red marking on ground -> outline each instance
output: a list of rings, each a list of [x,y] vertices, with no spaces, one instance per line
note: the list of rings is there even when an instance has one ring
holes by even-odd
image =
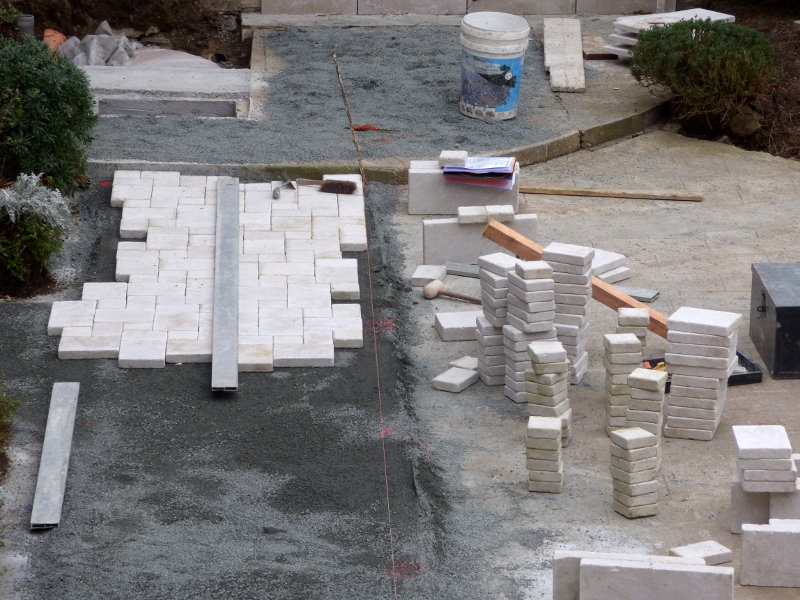
[[[102,187],[110,187],[113,185],[112,181],[102,181],[98,184]]]
[[[390,331],[395,329],[395,325],[393,321],[389,318],[380,318],[376,319],[367,321],[367,325],[373,332],[380,333],[386,331]]]
[[[380,433],[381,437],[386,437],[394,434],[395,430],[389,427],[383,427],[380,429]]]
[[[416,562],[409,563],[407,562],[397,561],[393,563],[391,570],[386,574],[397,580],[405,580],[423,573],[429,569],[429,567]]]
[[[418,448],[423,450],[427,450],[429,454],[433,454],[433,451],[429,449],[428,448],[424,443],[420,442],[418,444]]]

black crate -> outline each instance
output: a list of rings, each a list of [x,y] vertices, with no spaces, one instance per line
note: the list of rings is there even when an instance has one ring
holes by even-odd
[[[800,263],[752,263],[752,276],[750,324],[750,337],[771,375],[776,378],[800,378]]]

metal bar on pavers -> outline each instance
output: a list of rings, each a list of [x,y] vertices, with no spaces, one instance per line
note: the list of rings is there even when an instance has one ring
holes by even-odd
[[[592,276],[592,295],[595,300],[615,310],[622,307],[637,308],[644,308],[649,311],[650,317],[649,329],[661,337],[666,338],[667,332],[667,317],[617,289],[614,286]],[[496,220],[491,220],[484,229],[483,236],[526,260],[541,260],[543,247]]]
[[[48,416],[43,444],[30,524],[30,529],[50,529],[59,525],[64,497],[80,384],[76,382],[57,382],[53,384]]]
[[[217,186],[216,223],[216,233],[212,335],[212,376],[211,387],[213,391],[236,391],[238,387],[238,335],[239,217],[239,178],[220,177]]]

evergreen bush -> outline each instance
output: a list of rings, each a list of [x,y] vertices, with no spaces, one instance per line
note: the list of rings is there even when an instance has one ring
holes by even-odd
[[[10,38],[0,38],[0,182],[14,180],[20,173],[41,173],[46,183],[68,196],[86,185],[86,150],[91,140],[91,130],[96,120],[88,79],[80,69],[51,50],[43,43],[28,36],[20,43]]]
[[[654,27],[639,34],[637,43],[634,47],[631,67],[633,76],[645,86],[664,86],[673,96],[673,109],[678,119],[700,116],[724,124],[760,95],[768,91],[777,79],[776,53],[765,36],[759,32],[731,23],[702,20],[687,20],[661,27]]]
[[[25,282],[38,275],[44,273],[51,256],[61,249],[63,233],[68,223],[70,212],[69,205],[59,191],[49,189],[41,184],[39,175],[21,174],[12,185],[0,191],[0,285],[17,282]]]

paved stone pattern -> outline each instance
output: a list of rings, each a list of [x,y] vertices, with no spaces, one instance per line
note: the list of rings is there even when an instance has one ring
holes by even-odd
[[[59,358],[117,358],[121,367],[163,367],[166,362],[211,362],[211,350],[217,177],[183,176],[178,172],[116,171],[110,204],[122,208],[115,282],[84,284],[81,301],[54,302],[48,326],[48,335],[60,335]],[[360,298],[357,259],[343,258],[342,252],[367,250],[363,190],[356,175],[334,177],[358,182],[357,192],[350,195],[323,194],[318,187],[283,188],[278,199],[273,199],[273,182],[240,184],[239,335],[239,371],[271,371],[274,367],[334,366],[334,347],[360,348],[364,342],[360,304],[352,303]]]

